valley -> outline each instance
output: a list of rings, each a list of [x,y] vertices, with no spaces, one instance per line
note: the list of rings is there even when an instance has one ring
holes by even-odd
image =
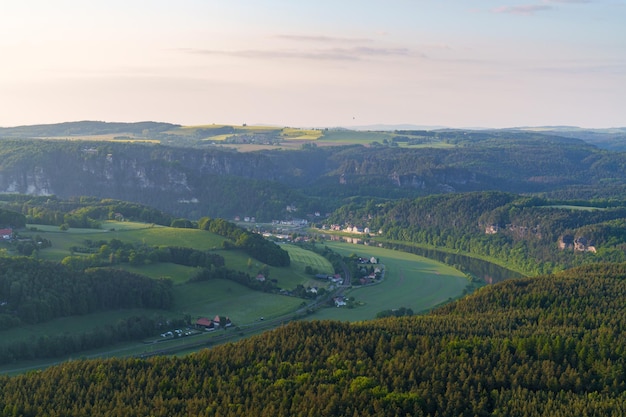
[[[184,325],[192,326],[196,318],[218,314],[230,317],[237,329],[227,336],[220,334],[203,335],[199,347],[203,347],[217,339],[223,342],[295,319],[317,320],[322,319],[359,321],[373,319],[379,311],[403,307],[412,309],[417,312],[427,311],[437,305],[456,298],[465,293],[469,283],[466,277],[453,269],[423,258],[379,248],[327,242],[328,246],[346,256],[356,250],[364,256],[377,256],[385,260],[386,278],[377,285],[348,291],[346,295],[356,300],[355,307],[338,309],[333,306],[310,309],[311,301],[297,297],[255,291],[234,282],[220,279],[200,282],[189,282],[198,268],[168,263],[133,265],[121,262],[113,267],[157,279],[167,279],[173,282],[173,306],[167,310],[127,309],[62,318],[3,331],[3,340],[13,343],[35,343],[42,338],[53,339],[59,335],[70,336],[85,334],[97,328],[113,326],[121,320],[128,320],[138,316],[167,317],[190,320]],[[249,273],[260,268],[259,264],[250,265],[250,258],[238,252],[220,250],[224,239],[216,235],[195,229],[178,229],[137,222],[104,221],[98,229],[74,229],[60,230],[57,226],[29,225],[19,233],[20,239],[43,239],[52,242],[51,247],[37,251],[37,257],[43,260],[60,262],[75,253],[79,256],[89,256],[76,250],[90,241],[105,243],[114,240],[135,245],[156,246],[171,245],[211,251],[222,254],[230,267]],[[331,264],[316,253],[286,244],[292,262],[289,268],[267,268],[267,275],[277,282],[278,287],[291,291],[296,288],[325,288],[328,284],[304,273],[305,267],[313,267],[317,272],[333,273]],[[179,341],[176,348],[157,337],[158,346],[138,342],[118,344],[109,349],[70,353],[66,358],[141,355],[162,351],[178,352],[189,344],[198,344],[198,336]],[[0,367],[5,373],[31,366],[38,367],[61,360],[53,356],[52,361],[27,360]]]
[[[70,126],[38,127],[40,135],[0,141],[3,160],[0,170],[0,254],[0,374],[0,385],[12,384],[15,379],[56,374],[59,368],[93,364],[119,366],[190,363],[204,357],[254,350],[246,370],[267,381],[266,371],[280,376],[271,386],[302,390],[304,380],[350,386],[344,397],[363,395],[409,413],[433,413],[446,401],[432,397],[439,381],[417,383],[405,367],[394,370],[412,387],[407,392],[400,382],[376,373],[381,359],[413,363],[402,346],[422,346],[430,362],[479,375],[483,367],[461,367],[454,358],[505,349],[514,357],[501,367],[509,373],[482,382],[501,409],[510,388],[537,387],[542,394],[560,386],[538,374],[536,359],[550,362],[569,395],[584,393],[582,379],[593,388],[608,382],[593,373],[605,356],[589,357],[583,366],[574,359],[593,346],[608,317],[590,311],[608,300],[603,288],[614,287],[613,305],[621,300],[619,279],[626,257],[626,177],[614,168],[625,162],[622,152],[603,150],[581,139],[556,136],[551,132],[407,132],[320,131],[248,126],[187,127],[142,125],[141,132],[129,132],[129,125],[110,126],[84,123],[72,140],[60,140]],[[298,350],[311,348],[326,362],[320,369],[300,358],[277,370],[262,355],[289,357]],[[493,409],[484,404],[468,405],[455,396],[449,409]],[[569,294],[576,286],[591,304],[582,307]],[[566,291],[561,297],[543,288],[555,284]],[[599,401],[604,406],[620,391],[617,387]],[[576,369],[581,383],[557,364]],[[326,344],[340,343],[351,348],[338,352]],[[530,367],[525,381],[519,377],[522,363]],[[351,408],[335,398],[335,412]],[[589,316],[574,320],[578,306]],[[605,353],[620,365],[621,353]],[[433,370],[443,382],[446,371]],[[420,362],[418,373],[431,366]]]

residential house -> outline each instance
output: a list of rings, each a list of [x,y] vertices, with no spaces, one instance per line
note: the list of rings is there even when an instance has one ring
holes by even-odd
[[[206,330],[213,330],[214,326],[213,321],[207,318],[203,317],[202,317],[197,320],[195,324],[197,328],[202,328]]]
[[[213,323],[215,327],[225,327],[223,328],[229,327],[233,324],[232,323],[229,317],[224,317],[224,322],[222,323],[220,318],[217,314],[213,320]]]

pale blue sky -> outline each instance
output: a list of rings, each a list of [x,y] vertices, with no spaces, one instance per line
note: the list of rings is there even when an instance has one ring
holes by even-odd
[[[241,0],[51,1],[24,0],[0,2],[0,126],[83,120],[128,121],[156,120],[190,125],[216,123],[258,123],[308,127],[322,127],[403,123],[457,127],[498,127],[556,125],[591,127],[626,126],[626,0],[504,0],[482,1],[389,0],[245,1]]]

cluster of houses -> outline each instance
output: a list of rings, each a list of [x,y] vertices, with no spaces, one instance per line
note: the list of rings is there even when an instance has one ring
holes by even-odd
[[[372,272],[359,278],[359,282],[362,286],[363,285],[371,284],[375,282],[380,278],[382,271],[380,268],[375,268]]]
[[[253,216],[245,216],[244,215],[243,220],[245,222],[250,222],[254,223],[256,222],[256,218]],[[242,218],[239,216],[235,216],[234,219],[234,221],[239,222],[243,219]]]
[[[367,258],[363,257],[359,257],[357,258],[357,262],[360,264],[376,264],[378,263],[378,259],[377,258],[372,256],[373,257]]]
[[[285,209],[288,213],[292,213],[298,211],[298,209],[295,204],[288,204]],[[308,214],[309,217],[320,217],[321,215],[322,214],[318,211],[316,211],[312,214]]]
[[[323,225],[321,230],[326,230],[343,232],[347,233],[356,234],[382,234],[382,230],[380,230],[376,233],[376,232],[371,231],[369,227],[364,227],[348,225],[344,227],[340,225],[336,224],[332,224],[330,225]]]
[[[329,275],[325,274],[317,274],[316,273],[315,278],[321,280],[327,280],[335,284],[339,284],[343,283],[343,279],[340,274]]]
[[[232,323],[229,317],[224,317],[220,318],[217,314],[213,319],[210,319],[205,317],[201,317],[197,319],[195,324],[196,328],[201,330],[210,331],[220,328],[227,328],[232,326]]]

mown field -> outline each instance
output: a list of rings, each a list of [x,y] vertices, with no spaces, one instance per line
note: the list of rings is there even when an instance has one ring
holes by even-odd
[[[118,239],[125,243],[140,244],[155,246],[170,246],[189,247],[201,250],[209,250],[221,248],[224,238],[212,233],[196,229],[181,229],[136,222],[128,222],[108,221],[103,223],[101,229],[87,229],[71,228],[65,231],[61,231],[58,226],[34,225],[28,224],[26,230],[20,232],[20,236],[29,237],[38,235],[52,242],[52,247],[39,251],[42,259],[58,261],[71,254],[70,247],[75,246],[84,246],[85,240],[98,241],[109,241],[113,239]]]
[[[237,326],[244,326],[256,322],[262,317],[267,319],[281,316],[294,311],[302,304],[303,300],[298,298],[266,293],[255,291],[231,281],[223,280],[216,280],[179,285],[175,287],[175,302],[173,311],[179,314],[190,314],[194,320],[200,317],[207,317],[212,318],[216,315],[228,316]]]
[[[377,247],[327,241],[323,244],[343,255],[355,254],[366,257],[375,256],[385,267],[385,278],[382,283],[350,290],[346,295],[354,298],[359,305],[351,309],[343,307],[323,309],[313,315],[313,319],[331,319],[351,321],[369,320],[375,318],[377,313],[384,310],[403,307],[410,308],[416,313],[427,311],[438,305],[463,296],[469,281],[460,271],[438,262],[412,254]]]

